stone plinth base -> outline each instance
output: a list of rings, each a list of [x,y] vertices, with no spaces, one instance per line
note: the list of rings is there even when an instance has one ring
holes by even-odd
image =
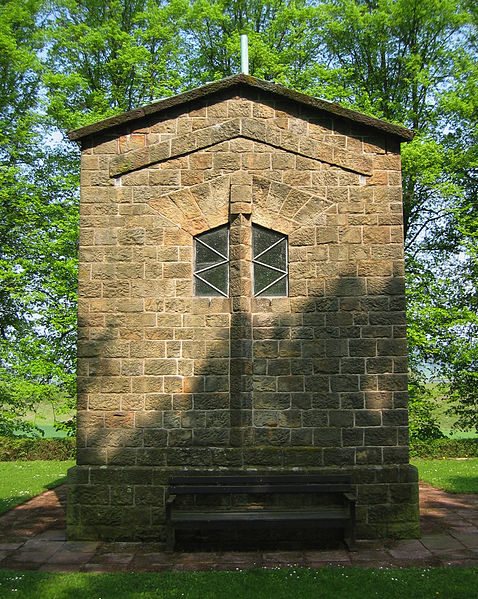
[[[165,537],[165,500],[169,476],[195,474],[206,475],[212,471],[198,468],[186,470],[172,467],[100,466],[81,465],[68,470],[67,537],[72,540],[141,541],[163,541]],[[362,539],[373,538],[419,538],[418,480],[416,467],[406,464],[393,466],[373,466],[335,469],[311,468],[298,470],[261,468],[252,470],[229,469],[223,474],[236,475],[251,473],[260,474],[339,473],[352,475],[357,494],[357,537]],[[216,475],[222,470],[215,470]]]

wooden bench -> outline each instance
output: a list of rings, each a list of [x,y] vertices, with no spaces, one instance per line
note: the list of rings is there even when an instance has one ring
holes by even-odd
[[[234,527],[251,529],[294,528],[316,526],[323,528],[343,528],[346,545],[352,550],[355,543],[355,499],[352,493],[351,477],[347,475],[300,475],[240,476],[206,476],[174,477],[170,479],[166,510],[167,537],[165,550],[174,551],[175,530],[222,530]],[[279,502],[277,505],[258,505],[242,501],[239,506],[234,505],[233,497],[246,495],[272,499],[272,503],[281,494],[298,494],[309,495],[308,500],[290,507]],[[211,499],[215,496],[223,496],[219,506],[210,501],[203,501],[207,495]],[[190,501],[185,505],[181,505],[181,497]],[[316,501],[308,494],[316,494]]]

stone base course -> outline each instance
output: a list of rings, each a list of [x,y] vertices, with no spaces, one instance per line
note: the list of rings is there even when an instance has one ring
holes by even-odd
[[[339,544],[302,550],[298,550],[200,551],[166,554],[161,543],[81,541],[66,541],[65,485],[44,493],[0,516],[0,568],[11,570],[30,570],[66,572],[163,571],[231,570],[260,567],[273,568],[295,565],[310,568],[354,566],[380,568],[442,566],[478,566],[478,495],[451,495],[422,483],[420,489],[421,526],[422,534],[421,540],[359,540],[357,551],[351,552]]]
[[[163,541],[165,537],[164,507],[169,477],[179,475],[207,475],[212,470],[197,468],[179,469],[175,467],[146,467],[76,466],[68,472],[68,539],[82,539]],[[377,467],[343,467],[339,469],[320,469],[309,467],[302,471],[310,474],[351,473],[357,496],[357,538],[413,538],[419,536],[417,478],[416,468],[407,464]],[[222,470],[229,475],[256,474],[299,474],[301,470],[278,466],[273,468],[259,468],[244,470],[229,468]]]

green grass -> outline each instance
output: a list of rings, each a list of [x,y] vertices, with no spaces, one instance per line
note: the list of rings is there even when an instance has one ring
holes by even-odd
[[[43,430],[44,434],[44,438],[65,438],[67,435],[66,431],[60,430],[56,430],[53,424],[45,424],[41,423],[43,424],[38,424],[39,428]]]
[[[380,570],[351,568],[323,568],[319,570],[311,570],[296,568],[213,572],[165,573],[65,574],[61,573],[21,572],[0,571],[0,598],[19,597],[23,599],[64,599],[68,598],[83,599],[288,599],[335,599],[347,597],[347,599],[402,599],[406,597],[413,599],[469,599],[476,596],[476,584],[478,568],[420,568]]]
[[[412,463],[418,468],[419,478],[428,483],[452,493],[478,493],[478,458],[473,458],[459,459],[435,459],[431,460],[419,459],[413,460]]]
[[[68,468],[74,466],[75,461],[47,461],[38,460],[34,461],[0,462],[0,514],[5,512],[13,507],[50,488],[52,488],[64,482]],[[2,598],[1,591],[0,598]]]
[[[452,430],[442,429],[442,432],[448,437],[454,439],[474,439],[478,437],[478,435],[476,432],[464,431],[456,431]]]

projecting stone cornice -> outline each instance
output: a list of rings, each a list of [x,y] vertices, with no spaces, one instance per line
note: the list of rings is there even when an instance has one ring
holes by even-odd
[[[241,137],[266,144],[270,146],[364,175],[371,175],[373,166],[371,158],[364,154],[358,154],[349,150],[337,148],[330,144],[281,129],[273,125],[255,118],[237,118],[189,133],[137,150],[133,150],[112,159],[110,163],[110,176],[115,177],[161,162],[204,149],[235,138]]]

